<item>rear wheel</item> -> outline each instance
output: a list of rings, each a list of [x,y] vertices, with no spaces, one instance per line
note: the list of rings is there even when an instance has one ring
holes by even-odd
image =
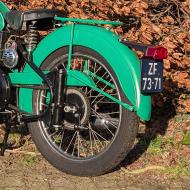
[[[94,90],[87,87],[66,87],[65,96],[64,117],[61,126],[51,126],[50,121],[50,115],[38,121],[29,124],[29,128],[34,142],[41,153],[50,163],[60,170],[73,175],[86,176],[93,176],[102,174],[109,171],[122,161],[131,148],[135,139],[139,122],[138,118],[134,112],[131,112]],[[72,69],[83,71],[87,69],[96,75],[91,79],[96,83],[97,87],[124,102],[129,103],[120,86],[117,78],[114,72],[104,58],[94,51],[88,48],[77,46],[73,49],[72,64]],[[49,56],[42,65],[42,69],[51,70],[65,68],[67,64],[68,54],[68,48],[61,48]],[[35,90],[33,97],[33,108],[35,115],[42,111],[47,107],[48,97],[48,92],[43,90]],[[99,80],[101,76],[103,80]]]

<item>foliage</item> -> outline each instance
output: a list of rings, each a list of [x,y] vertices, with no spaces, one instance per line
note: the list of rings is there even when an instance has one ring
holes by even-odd
[[[144,0],[143,1],[137,0],[132,1],[126,0],[80,0],[31,0],[33,1],[26,0],[24,1],[20,0],[4,0],[11,8],[23,10],[37,8],[49,8],[51,9],[56,8],[64,11],[68,17],[88,18],[95,19],[117,20],[126,21],[128,24],[124,27],[120,27],[115,30],[118,34],[130,40],[150,44],[157,44],[162,45],[168,49],[169,53],[168,59],[164,61],[165,65],[165,81],[164,83],[165,91],[170,96],[164,95],[161,97],[154,97],[154,105],[162,107],[161,106],[168,101],[168,98],[172,98],[174,106],[178,112],[186,113],[190,113],[190,98],[189,94],[190,86],[190,80],[189,76],[190,72],[190,0],[181,1],[179,0],[155,0],[157,1],[149,0],[150,1]],[[136,21],[127,18],[132,15],[141,18],[139,24],[138,19]]]
[[[190,145],[190,132],[188,131],[187,130],[184,134],[183,140],[180,142],[184,145]]]

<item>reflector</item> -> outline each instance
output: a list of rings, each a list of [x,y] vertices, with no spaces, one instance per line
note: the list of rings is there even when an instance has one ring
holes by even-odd
[[[168,52],[166,48],[158,46],[151,46],[153,47],[148,47],[146,52],[145,56],[148,57],[158,60],[162,60],[167,58],[168,54]]]

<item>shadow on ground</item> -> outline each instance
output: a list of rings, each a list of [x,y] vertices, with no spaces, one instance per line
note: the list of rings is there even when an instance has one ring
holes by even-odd
[[[177,113],[178,101],[181,94],[189,94],[189,92],[183,89],[178,88],[173,82],[173,81],[169,79],[168,82],[166,79],[165,81],[170,84],[170,91],[166,91],[162,94],[158,94],[153,97],[155,101],[159,101],[164,102],[162,106],[163,107],[153,106],[152,114],[152,118],[151,121],[146,123],[146,127],[144,132],[137,135],[138,142],[136,144],[127,156],[120,166],[122,167],[126,167],[138,160],[147,150],[153,140],[157,138],[158,135],[164,136],[166,134],[169,124],[170,119],[174,118],[175,117]]]

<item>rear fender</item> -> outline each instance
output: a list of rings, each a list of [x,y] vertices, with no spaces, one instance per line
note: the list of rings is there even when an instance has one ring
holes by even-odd
[[[4,18],[1,12],[0,14],[0,31],[2,31],[4,29],[5,25]]]
[[[10,10],[6,4],[1,1],[0,2],[0,12],[4,18],[6,14],[6,13],[10,11]]]
[[[102,55],[105,59],[110,65],[115,72],[120,84],[122,89],[127,97],[135,108],[138,115],[142,120],[149,120],[151,113],[151,97],[141,94],[140,87],[140,62],[138,58],[135,53],[126,46],[119,42],[119,37],[110,31],[103,28],[89,25],[84,25],[77,24],[75,27],[73,39],[73,45],[82,46],[90,48]],[[33,60],[35,64],[39,67],[48,56],[55,51],[60,48],[65,46],[69,46],[71,37],[71,25],[68,25],[56,30],[43,39],[35,50],[33,54]],[[24,72],[30,72],[31,70],[29,66],[27,65]]]

